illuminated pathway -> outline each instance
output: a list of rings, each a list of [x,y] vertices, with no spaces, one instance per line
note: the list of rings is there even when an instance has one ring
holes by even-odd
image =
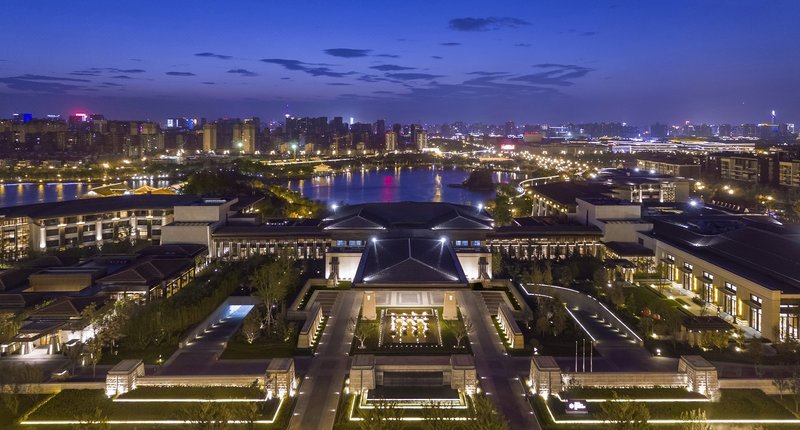
[[[509,429],[541,430],[541,428],[526,398],[523,384],[515,370],[515,366],[511,357],[506,354],[505,349],[491,319],[490,315],[478,293],[470,290],[458,291],[457,299],[462,314],[472,322],[473,329],[469,337],[482,390],[491,398],[500,411],[509,422]]]
[[[349,354],[353,337],[353,328],[349,321],[352,317],[357,319],[362,299],[362,292],[349,290],[339,293],[317,349],[317,355],[313,358],[309,370],[299,386],[296,405],[288,427],[289,430],[303,430],[308,429],[325,430],[332,429],[335,421],[336,411],[346,375],[349,370]]]

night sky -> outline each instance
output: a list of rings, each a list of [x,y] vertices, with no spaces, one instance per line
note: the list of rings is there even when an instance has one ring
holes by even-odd
[[[102,113],[111,118],[163,120],[167,117],[260,117],[264,120],[280,119],[286,111],[294,115],[355,117],[357,121],[448,122],[453,121],[543,123],[621,120],[644,126],[655,121],[711,123],[764,122],[773,108],[782,122],[800,122],[800,55],[800,0],[778,0],[492,1],[223,1],[49,2],[17,0],[4,5],[0,59],[0,118],[19,112],[70,114],[79,111]]]

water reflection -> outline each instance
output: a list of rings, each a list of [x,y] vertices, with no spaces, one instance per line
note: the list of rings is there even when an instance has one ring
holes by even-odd
[[[0,207],[5,207],[76,199],[80,196],[86,193],[93,187],[98,185],[79,182],[68,182],[66,183],[22,183],[0,184]],[[146,185],[157,187],[166,187],[170,185],[170,182],[166,180],[134,180],[128,182],[128,186],[132,188],[137,188]]]
[[[428,201],[475,204],[484,202],[494,197],[494,193],[485,191],[480,192],[451,187],[447,185],[462,183],[468,176],[468,171],[448,168],[444,169],[440,166],[420,168],[415,169],[410,166],[367,170],[357,170],[312,181],[290,181],[285,185],[310,199],[331,202],[340,202],[352,204],[367,202]],[[506,173],[499,173],[492,177],[498,182],[509,182],[510,176]]]

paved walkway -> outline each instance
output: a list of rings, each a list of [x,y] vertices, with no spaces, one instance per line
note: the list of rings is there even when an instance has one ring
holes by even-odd
[[[289,430],[303,430],[307,429],[324,430],[332,429],[335,421],[336,411],[346,375],[349,370],[349,353],[353,337],[353,328],[350,324],[349,320],[358,316],[363,292],[348,290],[339,293],[332,310],[331,315],[320,340],[316,355],[313,359],[308,371],[299,388],[296,405],[288,427]]]
[[[521,382],[513,359],[506,354],[504,346],[496,330],[482,298],[477,292],[464,290],[458,292],[457,301],[463,316],[469,319],[473,324],[473,330],[469,335],[477,371],[482,389],[490,397],[501,412],[509,422],[509,429],[537,430],[541,428],[525,396],[524,386]]]
[[[228,339],[235,334],[245,317],[252,309],[254,305],[229,305],[229,309],[223,313],[224,317],[212,325],[201,337],[197,337],[183,348],[179,348],[164,364],[159,373],[163,375],[188,375],[210,373],[219,373],[213,369],[218,358],[223,352]]]

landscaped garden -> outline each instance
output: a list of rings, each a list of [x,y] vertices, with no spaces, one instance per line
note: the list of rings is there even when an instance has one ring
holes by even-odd
[[[759,390],[721,390],[721,398],[716,402],[705,401],[683,390],[683,394],[676,389],[662,388],[651,389],[576,389],[561,395],[561,399],[551,396],[546,400],[538,396],[531,397],[531,402],[545,429],[560,429],[571,428],[568,421],[603,420],[611,421],[686,420],[692,419],[699,420],[796,420],[795,415],[775,398],[767,395]],[[560,399],[585,400],[586,414],[569,413],[566,403]],[[788,422],[783,424],[770,423],[762,428],[797,428],[799,422]]]
[[[471,323],[463,319],[459,313],[458,320],[445,320],[441,318],[443,307],[417,308],[409,308],[377,307],[378,317],[375,321],[360,319],[352,322],[355,326],[352,353],[361,354],[390,354],[413,355],[467,353],[471,352],[468,339]]]
[[[299,323],[287,320],[287,300],[298,293],[305,272],[296,263],[286,259],[280,258],[266,262],[255,269],[248,280],[251,291],[260,301],[246,316],[237,332],[229,341],[220,359],[252,359],[286,357],[312,353],[311,349],[300,350],[296,348],[299,334]]]
[[[375,392],[371,391],[366,399],[359,394],[345,395],[341,397],[333,430],[366,430],[378,429],[415,430],[429,429],[448,430],[464,430],[505,429],[509,427],[504,418],[498,414],[493,403],[489,398],[479,395],[471,397],[456,393],[443,393],[447,388],[427,387],[404,387]],[[421,391],[425,392],[425,396],[420,396]]]
[[[108,421],[144,421],[146,425],[158,426],[158,420],[185,420],[190,425],[201,427],[206,423],[215,421],[228,422],[233,420],[259,424],[259,428],[282,428],[285,424],[282,419],[286,414],[277,412],[289,406],[289,400],[271,399],[265,401],[263,392],[254,388],[220,387],[176,387],[174,388],[151,388],[135,390],[116,399],[108,398],[102,390],[65,390],[52,397],[30,413],[22,423],[32,423],[52,421],[72,421],[79,425],[85,426],[102,424]],[[242,401],[246,399],[253,399],[253,401]],[[132,406],[131,401],[137,402]]]

